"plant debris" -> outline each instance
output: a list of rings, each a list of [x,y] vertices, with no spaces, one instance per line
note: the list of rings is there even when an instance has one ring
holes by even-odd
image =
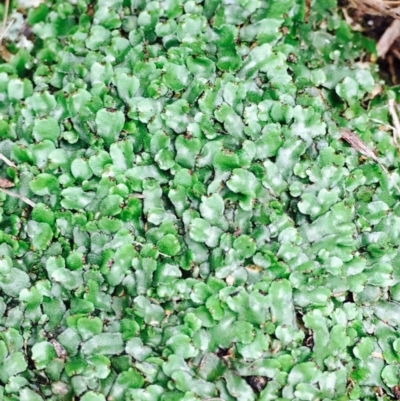
[[[357,135],[352,132],[348,130],[342,130],[342,138],[347,142],[356,150],[365,156],[371,158],[378,163],[392,183],[400,195],[400,189],[389,173],[385,166],[384,167],[375,154]]]

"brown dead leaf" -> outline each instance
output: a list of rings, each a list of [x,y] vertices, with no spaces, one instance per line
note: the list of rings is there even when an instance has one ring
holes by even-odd
[[[52,344],[54,349],[56,353],[58,358],[60,358],[65,359],[68,355],[67,351],[65,349],[59,342],[54,339],[50,339],[52,340],[48,341]]]
[[[6,179],[2,178],[0,178],[0,187],[3,188],[10,188],[14,186],[14,183]]]

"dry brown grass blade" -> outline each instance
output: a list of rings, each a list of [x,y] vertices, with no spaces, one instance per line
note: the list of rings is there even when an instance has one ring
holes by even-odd
[[[7,27],[7,22],[9,10],[10,2],[10,0],[5,0],[4,7],[5,5],[3,20],[1,28],[0,37],[0,45],[1,43],[3,38],[8,28]]]
[[[5,29],[0,31],[0,46],[4,46],[1,43],[7,32],[11,27],[14,22],[14,20],[11,20],[5,28]]]
[[[367,144],[361,140],[358,135],[349,130],[341,129],[342,139],[346,141],[351,147],[359,152],[363,155],[372,159],[380,166],[394,186],[400,195],[400,189],[386,168],[379,160],[373,151],[369,148]]]

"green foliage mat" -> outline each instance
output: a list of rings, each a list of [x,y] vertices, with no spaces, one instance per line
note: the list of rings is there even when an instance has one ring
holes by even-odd
[[[0,192],[0,399],[8,401],[73,400],[89,401],[300,400],[389,400],[399,394],[400,350],[400,202],[391,181],[375,161],[363,157],[341,139],[340,127],[353,130],[373,149],[396,183],[400,183],[398,150],[392,145],[387,103],[397,92],[381,88],[374,64],[366,62],[375,45],[344,23],[334,0],[315,0],[307,22],[303,0],[100,0],[88,7],[89,0],[57,1],[28,10],[15,11],[6,43],[12,59],[0,65],[0,152],[18,166],[1,163],[0,177],[15,184],[9,190],[36,203],[33,209],[22,200]],[[27,39],[18,35],[26,18],[33,32]]]

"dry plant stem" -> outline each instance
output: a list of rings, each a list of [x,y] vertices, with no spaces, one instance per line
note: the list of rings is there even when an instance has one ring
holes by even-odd
[[[387,28],[384,34],[382,35],[377,44],[377,49],[378,57],[384,58],[387,53],[397,38],[400,37],[400,20],[394,20],[391,25]]]
[[[393,85],[397,85],[397,81],[396,70],[394,62],[395,62],[393,54],[392,53],[394,52],[392,52],[387,55],[388,66],[389,65],[390,78]]]
[[[394,127],[393,132],[395,145],[398,147],[400,146],[400,123],[396,108],[394,99],[389,99],[388,104],[388,108],[389,112],[391,115]]]
[[[1,191],[8,195],[19,199],[26,203],[32,207],[35,207],[36,205],[34,202],[29,199],[25,197],[8,190],[3,188],[0,188],[0,192]]]
[[[355,134],[349,130],[342,129],[341,131],[342,137],[351,147],[359,152],[363,155],[370,158],[376,162],[380,166],[394,186],[400,195],[400,189],[386,168],[379,160],[373,151]]]
[[[17,167],[14,163],[5,156],[4,155],[0,153],[0,159],[5,162],[8,166],[15,168]]]
[[[395,127],[383,121],[376,119],[372,118],[368,119],[373,122],[375,122],[381,126],[383,126],[389,129],[394,130],[395,130]]]
[[[2,40],[2,39],[8,28],[6,27],[9,10],[10,0],[5,0],[5,6],[3,19],[0,36],[0,45]]]

